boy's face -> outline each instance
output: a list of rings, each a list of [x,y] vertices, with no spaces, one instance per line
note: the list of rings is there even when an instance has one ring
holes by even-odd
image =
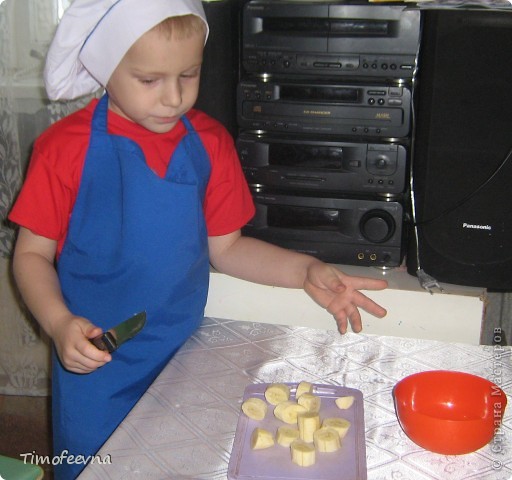
[[[204,34],[194,34],[188,38],[178,40],[170,37],[157,30],[149,30],[128,51],[113,73],[107,85],[111,110],[155,133],[164,133],[170,131],[184,114],[192,107],[197,99],[204,43]]]

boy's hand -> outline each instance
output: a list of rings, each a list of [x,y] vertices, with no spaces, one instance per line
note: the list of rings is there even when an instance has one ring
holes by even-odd
[[[304,282],[304,290],[311,296],[313,300],[332,314],[337,324],[339,332],[343,335],[347,330],[349,320],[354,333],[362,330],[360,308],[377,317],[384,317],[387,313],[385,309],[357,290],[384,290],[388,283],[384,280],[348,276],[333,266],[320,262],[313,262],[308,269],[306,278]]]
[[[89,340],[102,333],[101,328],[95,326],[83,317],[72,316],[61,320],[56,328],[54,329],[52,337],[59,357],[63,366],[68,370],[74,373],[85,374],[90,373],[108,362],[112,359],[111,355],[107,352],[102,351],[95,347]]]

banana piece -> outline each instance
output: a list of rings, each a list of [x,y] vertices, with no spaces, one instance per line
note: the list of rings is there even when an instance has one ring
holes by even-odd
[[[290,396],[290,389],[287,385],[280,383],[276,383],[269,385],[266,389],[264,394],[266,399],[270,404],[275,405],[285,401],[288,401]]]
[[[340,417],[333,417],[331,418],[325,418],[322,423],[322,428],[326,427],[332,428],[338,432],[340,439],[343,439],[346,435],[351,425],[349,421]]]
[[[291,443],[290,447],[292,462],[300,466],[305,467],[311,466],[315,464],[316,459],[315,454],[315,446],[302,440],[298,439]]]
[[[347,409],[351,407],[355,400],[354,396],[343,396],[345,397],[340,397],[335,400],[335,403],[338,408],[343,409]]]
[[[312,393],[313,389],[313,384],[309,382],[305,381],[302,381],[297,385],[295,396],[297,400],[303,393]]]
[[[306,442],[313,442],[314,438],[314,433],[320,426],[320,418],[318,413],[314,412],[305,412],[299,414],[297,418],[297,423],[298,423],[300,439]]]
[[[266,402],[259,398],[255,397],[251,397],[246,399],[241,406],[242,411],[251,419],[256,420],[263,420],[266,415],[268,407]]]
[[[308,392],[306,392],[297,398],[297,403],[305,407],[307,411],[316,412],[317,414],[320,410],[321,404],[321,399],[320,397]]]
[[[306,411],[305,407],[300,405],[293,401],[289,400],[288,401],[282,402],[277,405],[274,410],[274,416],[278,419],[288,424],[297,424],[297,415]]]
[[[314,444],[316,448],[319,452],[335,452],[341,448],[341,442],[340,437],[338,433],[334,428],[326,427],[322,427],[314,432]]]
[[[257,427],[253,431],[251,435],[250,443],[252,450],[263,449],[268,448],[274,445],[274,438],[271,432],[262,428]]]
[[[299,432],[297,428],[290,427],[286,426],[279,426],[276,433],[276,442],[280,445],[286,447],[290,447],[291,443],[295,440],[299,438]]]

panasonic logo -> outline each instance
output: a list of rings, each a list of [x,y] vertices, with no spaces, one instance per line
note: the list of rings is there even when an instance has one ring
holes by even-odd
[[[483,225],[469,224],[464,222],[463,224],[463,228],[470,229],[482,230],[486,230],[491,231],[492,229],[493,228],[489,225]]]

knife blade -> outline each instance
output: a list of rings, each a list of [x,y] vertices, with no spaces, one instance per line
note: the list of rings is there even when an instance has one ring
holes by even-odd
[[[144,311],[138,313],[105,332],[92,339],[91,342],[99,349],[111,353],[118,349],[123,343],[132,338],[143,328],[146,322],[146,312]]]

